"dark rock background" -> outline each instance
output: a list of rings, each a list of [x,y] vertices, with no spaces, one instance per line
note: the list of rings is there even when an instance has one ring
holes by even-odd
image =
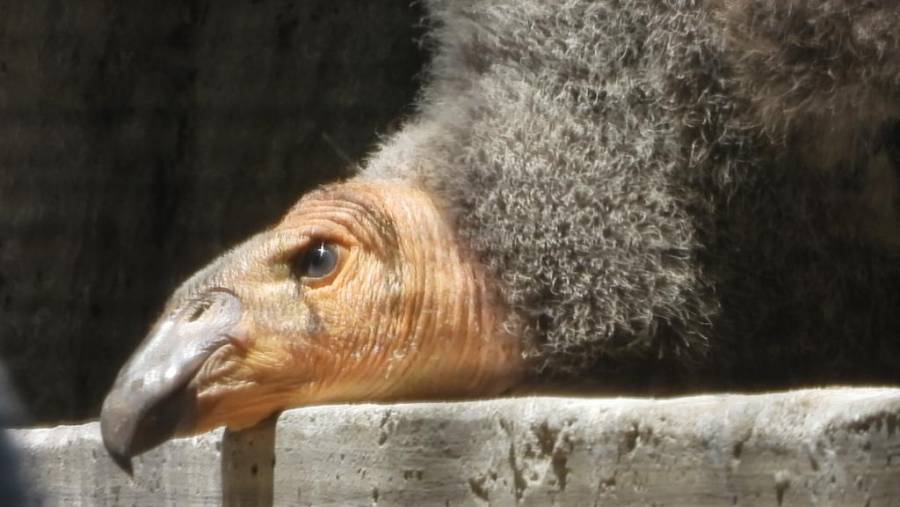
[[[103,0],[77,2],[0,0],[0,357],[7,363],[14,385],[35,423],[81,420],[94,416],[117,370],[137,344],[172,289],[186,276],[237,241],[272,223],[306,190],[318,183],[340,177],[411,109],[424,56],[418,45],[420,11],[407,1],[333,2],[329,0],[125,3]]]

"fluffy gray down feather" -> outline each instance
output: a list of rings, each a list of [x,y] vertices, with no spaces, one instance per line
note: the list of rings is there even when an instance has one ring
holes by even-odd
[[[433,57],[417,113],[369,159],[362,177],[411,179],[443,196],[465,240],[502,282],[503,295],[516,314],[510,324],[531,342],[537,374],[566,381],[589,378],[615,388],[765,387],[819,382],[893,380],[900,378],[900,216],[897,208],[900,127],[900,4],[892,1],[822,0],[560,0],[427,1]]]

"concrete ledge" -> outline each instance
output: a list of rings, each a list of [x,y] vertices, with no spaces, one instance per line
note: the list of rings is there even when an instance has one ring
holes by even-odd
[[[111,461],[103,447],[98,422],[77,426],[63,426],[52,428],[9,431],[12,440],[19,448],[31,500],[42,505],[168,505],[187,503],[203,505],[218,505],[221,500],[220,462],[222,430],[191,438],[174,440],[136,459],[133,481]]]
[[[280,505],[786,505],[900,505],[900,389],[824,389],[751,396],[731,395],[700,396],[662,400],[638,399],[525,398],[473,402],[315,407],[284,412],[277,422],[277,442],[268,439],[265,429],[224,436],[222,431],[172,442],[136,460],[134,481],[115,468],[102,449],[97,425],[11,431],[12,440],[23,450],[25,471],[49,504],[197,504],[242,503],[251,497]],[[241,489],[261,487],[270,491],[255,491],[241,502]]]

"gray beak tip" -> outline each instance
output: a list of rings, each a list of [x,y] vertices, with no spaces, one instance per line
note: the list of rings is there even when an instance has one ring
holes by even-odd
[[[104,404],[101,412],[100,425],[102,441],[107,452],[115,464],[119,468],[133,478],[133,468],[131,460],[133,453],[131,448],[133,443],[132,434],[123,427],[123,421],[121,415],[110,409],[111,404],[109,396]]]
[[[129,477],[133,478],[133,467],[131,458],[127,456],[118,454],[112,451],[107,448],[108,453],[113,461],[118,467],[121,470],[126,473]]]

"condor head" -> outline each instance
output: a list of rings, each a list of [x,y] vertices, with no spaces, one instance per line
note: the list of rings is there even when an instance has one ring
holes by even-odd
[[[506,309],[494,295],[490,279],[460,244],[439,203],[417,187],[395,182],[350,180],[306,195],[275,227],[248,240],[198,272],[174,293],[158,321],[120,372],[102,407],[101,426],[104,443],[117,462],[127,469],[131,458],[174,436],[199,433],[223,425],[236,429],[246,428],[283,409],[305,405],[353,401],[380,401],[465,397],[498,394],[516,384],[522,372],[522,351],[519,341],[505,329]]]

